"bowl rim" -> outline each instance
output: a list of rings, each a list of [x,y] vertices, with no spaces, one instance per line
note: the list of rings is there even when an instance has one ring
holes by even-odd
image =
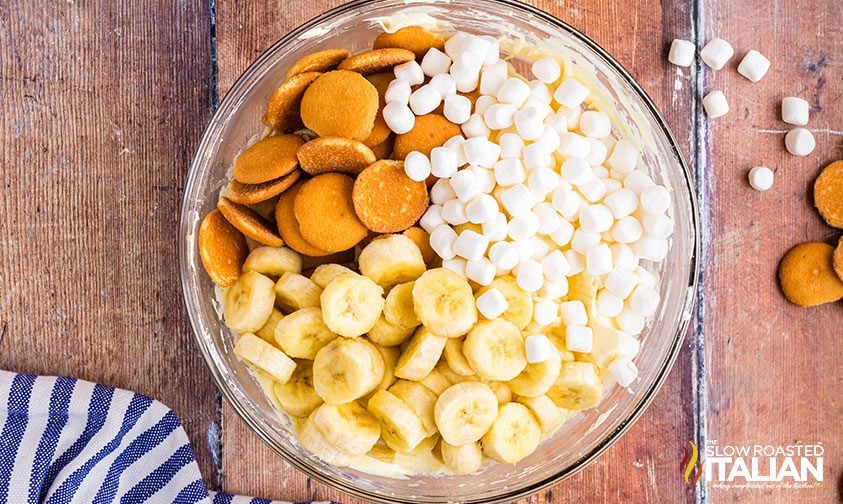
[[[669,126],[651,98],[634,77],[603,47],[572,25],[536,7],[514,0],[475,0],[479,3],[498,4],[538,17],[543,21],[564,31],[593,52],[622,77],[656,120],[656,125],[668,141],[671,150],[679,162],[690,199],[690,223],[693,229],[693,246],[690,257],[691,266],[679,323],[668,348],[668,353],[651,386],[645,390],[632,412],[588,452],[574,461],[569,467],[526,487],[510,491],[482,501],[492,503],[507,502],[533,494],[555,485],[579,472],[592,463],[627,432],[638,420],[654,399],[673,367],[693,317],[690,316],[696,302],[700,269],[700,218],[695,186],[687,163]],[[259,439],[295,468],[329,486],[353,496],[385,503],[416,503],[400,496],[371,493],[351,485],[344,480],[331,479],[319,471],[315,471],[302,459],[278,445],[264,429],[258,419],[252,417],[234,394],[219,371],[209,350],[204,344],[196,317],[189,304],[191,295],[186,265],[189,252],[185,232],[188,226],[186,208],[189,203],[187,189],[193,186],[210,140],[209,135],[220,114],[239,98],[238,91],[276,50],[323,22],[363,6],[389,2],[393,0],[354,0],[328,10],[299,25],[266,48],[236,79],[208,122],[189,168],[182,198],[178,228],[180,275],[182,297],[194,339],[217,388],[240,417]],[[474,498],[462,502],[482,502]],[[432,0],[417,3],[436,3]]]

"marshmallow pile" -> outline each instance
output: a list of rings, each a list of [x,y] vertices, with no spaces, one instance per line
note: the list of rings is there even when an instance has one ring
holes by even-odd
[[[411,62],[395,67],[395,80],[389,84],[383,118],[396,134],[411,130],[415,116],[430,113],[444,103],[444,116],[461,127],[463,135],[455,136],[426,155],[415,151],[405,157],[405,174],[417,181],[438,177],[430,192],[431,204],[419,223],[430,235],[431,248],[443,259],[443,266],[485,287],[502,275],[514,275],[518,287],[534,297],[534,323],[546,327],[562,318],[567,326],[568,347],[573,351],[591,351],[592,336],[583,302],[559,302],[568,292],[568,278],[584,271],[602,280],[595,303],[597,314],[614,320],[621,331],[637,336],[660,302],[654,276],[639,266],[639,260],[663,261],[668,251],[674,221],[667,215],[672,203],[669,189],[655,183],[641,167],[641,151],[631,140],[614,138],[610,116],[587,105],[590,89],[572,77],[564,76],[557,59],[546,57],[532,63],[532,81],[519,76],[499,55],[498,43],[492,38],[459,33],[446,42],[444,52],[431,48],[419,64]],[[487,318],[496,318],[507,309],[506,297],[495,288],[477,298],[478,311]],[[544,340],[537,338],[527,345],[529,359],[542,359]],[[477,90],[480,94],[474,105],[460,94]],[[628,373],[629,365],[618,368]]]

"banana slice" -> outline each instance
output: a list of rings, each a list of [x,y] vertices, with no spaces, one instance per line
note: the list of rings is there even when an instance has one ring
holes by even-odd
[[[505,404],[512,401],[512,391],[506,383],[498,381],[483,381],[488,385],[495,395],[498,401],[499,405]]]
[[[355,400],[369,393],[382,381],[385,368],[384,361],[375,347],[367,341],[360,339],[337,338],[318,351],[313,363],[313,375],[314,387],[317,393],[326,402],[334,404],[344,404]]]
[[[383,289],[368,278],[354,273],[345,273],[337,276],[322,290],[321,301],[324,321],[331,330],[343,336],[350,337],[356,337],[369,332],[381,316],[384,304]]]
[[[606,369],[611,362],[617,358],[627,358],[632,359],[636,357],[640,349],[640,342],[634,337],[626,333],[608,326],[599,322],[597,322],[591,325],[593,332],[593,342],[591,355],[595,363],[602,369]]]
[[[323,322],[321,309],[317,307],[309,307],[300,309],[291,313],[278,322],[275,331],[274,338],[280,348],[291,357],[313,360],[320,349],[339,336],[330,330]]]
[[[559,375],[561,367],[561,359],[554,349],[554,355],[544,362],[532,363],[528,363],[524,369],[518,376],[507,382],[511,390],[520,396],[531,397],[543,396],[554,384]]]
[[[271,313],[265,324],[260,329],[256,331],[256,335],[257,335],[269,343],[274,345],[277,344],[275,338],[275,329],[277,325],[284,317],[283,313],[279,309],[273,308]]]
[[[303,447],[326,463],[338,466],[348,466],[354,463],[356,458],[341,451],[326,440],[319,431],[316,426],[313,418],[313,414],[303,423],[298,433],[298,440],[302,447]]]
[[[240,333],[253,332],[262,328],[271,315],[275,297],[272,289],[273,283],[271,279],[256,272],[251,271],[241,275],[235,284],[226,290],[224,296],[224,320],[228,327]]]
[[[304,360],[296,360],[296,368],[291,377],[286,383],[274,383],[273,392],[277,401],[287,414],[298,417],[307,417],[324,402],[313,388],[313,379],[312,362]]]
[[[539,423],[543,435],[547,435],[553,432],[560,426],[561,426],[568,417],[567,410],[560,408],[549,398],[545,395],[534,397],[519,397],[516,402],[525,405],[535,416]]]
[[[285,383],[290,379],[296,367],[296,363],[281,351],[252,333],[244,333],[238,340],[234,348],[234,355],[271,377],[275,381]]]
[[[379,442],[365,455],[367,456],[386,463],[391,464],[396,461],[396,452],[390,448],[386,445]]]
[[[396,451],[405,453],[413,450],[427,437],[421,421],[408,404],[386,390],[378,390],[370,399],[368,403],[368,410],[380,421],[381,429],[381,435],[389,447]]]
[[[475,376],[475,372],[471,367],[463,352],[463,344],[464,340],[461,338],[449,338],[445,344],[444,353],[445,359],[448,366],[453,372],[459,375],[467,377]]]
[[[389,388],[389,392],[408,404],[413,411],[419,418],[425,430],[427,436],[432,436],[438,432],[436,426],[434,415],[434,410],[437,399],[436,395],[426,387],[417,382],[403,380],[399,380]]]
[[[441,453],[444,462],[455,474],[462,475],[471,474],[479,470],[482,464],[482,450],[479,443],[469,443],[457,446],[448,443],[443,440],[440,444]]]
[[[423,440],[412,450],[406,453],[409,455],[422,455],[430,452],[436,447],[440,440],[440,436],[438,433],[428,437]]]
[[[514,464],[531,454],[536,450],[541,439],[542,432],[538,421],[531,411],[521,403],[509,403],[501,407],[491,427],[482,438],[482,445],[484,453],[490,458],[501,463]]]
[[[546,395],[559,407],[574,410],[580,410],[597,406],[602,398],[602,386],[597,366],[591,363],[574,361],[562,363],[560,374],[553,386]]]
[[[553,345],[559,353],[561,362],[571,362],[575,360],[574,353],[568,350],[565,343],[566,339],[565,332],[566,330],[564,325],[560,325],[557,327],[553,327],[547,335]]]
[[[519,329],[523,329],[529,325],[533,317],[533,300],[531,294],[526,292],[518,286],[514,277],[508,275],[496,278],[492,283],[476,292],[478,297],[482,295],[493,288],[498,289],[508,302],[508,309],[498,317],[508,321],[516,325]]]
[[[383,377],[380,383],[377,385],[375,390],[382,389],[388,389],[396,380],[394,373],[396,365],[401,354],[399,349],[394,347],[386,347],[376,344],[371,344],[380,354],[383,359],[385,367]]]
[[[264,275],[277,278],[287,272],[300,273],[302,268],[302,263],[301,256],[294,251],[286,247],[277,247],[261,246],[251,251],[246,260],[243,266],[243,272],[251,271],[255,271]]]
[[[373,241],[363,248],[358,259],[358,265],[361,273],[375,282],[386,290],[397,284],[412,281],[424,273],[426,268],[420,249],[411,239],[403,235],[396,234],[382,237]]]
[[[406,327],[396,326],[388,322],[384,317],[380,317],[373,327],[369,331],[367,335],[372,341],[381,345],[390,347],[399,345],[403,343],[412,336],[415,331],[415,327]]]
[[[525,345],[520,331],[512,322],[502,319],[481,321],[474,326],[466,337],[463,346],[463,351],[472,368],[480,377],[488,380],[507,381],[517,377],[527,366]]]
[[[453,385],[445,390],[438,398],[434,409],[435,421],[443,440],[453,445],[462,445],[480,440],[496,419],[498,411],[498,403],[495,395],[488,385],[481,382],[467,381]]]
[[[438,396],[449,387],[464,380],[462,376],[457,375],[446,365],[439,364],[426,376],[422,379],[419,382]]]
[[[344,453],[351,455],[362,455],[371,450],[380,437],[380,425],[377,419],[368,411],[356,402],[341,405],[323,404],[315,410],[312,417],[317,430],[332,445]]]
[[[466,334],[477,321],[477,314],[473,292],[466,279],[454,272],[443,268],[439,268],[426,271],[416,280],[412,292],[414,300],[414,310],[422,324],[432,332],[442,337],[457,337]]]
[[[414,308],[413,287],[415,282],[407,282],[401,284],[395,285],[389,292],[386,298],[384,306],[384,316],[389,323],[401,327],[415,327],[421,324],[421,322],[415,313]]]
[[[286,272],[281,275],[274,288],[276,298],[275,302],[281,309],[288,313],[307,307],[319,307],[322,288],[306,277],[297,273]]]
[[[316,267],[310,277],[312,281],[324,289],[332,280],[341,274],[346,273],[354,273],[354,271],[342,265],[333,263],[327,263]]]
[[[399,359],[395,369],[395,375],[400,378],[418,381],[428,375],[437,364],[442,354],[447,338],[435,335],[423,326],[415,334]]]

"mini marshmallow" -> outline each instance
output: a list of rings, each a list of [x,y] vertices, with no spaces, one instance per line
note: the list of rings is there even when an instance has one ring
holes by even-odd
[[[607,243],[603,243],[591,248],[586,255],[586,270],[589,274],[594,276],[607,274],[607,273],[611,272],[613,266],[612,261],[612,254]]]
[[[471,164],[486,168],[492,168],[499,158],[500,152],[500,147],[496,144],[485,137],[473,137],[467,139],[463,145],[463,149],[465,153],[467,161]]]
[[[605,163],[607,167],[621,174],[629,174],[636,168],[641,156],[639,149],[633,142],[627,139],[621,139],[616,142],[609,157]]]
[[[395,78],[406,82],[412,86],[421,84],[425,81],[425,76],[422,67],[414,60],[393,67],[393,71]]]
[[[638,259],[629,245],[622,243],[615,243],[609,246],[612,252],[613,264],[617,267],[621,267],[633,272],[638,266]]]
[[[463,169],[456,172],[451,178],[451,185],[459,200],[466,204],[481,193],[481,188],[479,182],[475,173],[470,170]]]
[[[462,166],[467,163],[467,160],[464,153],[463,146],[465,139],[462,135],[455,135],[446,141],[442,146],[451,149],[457,153],[457,165]]]
[[[772,170],[766,167],[758,166],[751,169],[748,174],[748,180],[751,187],[756,190],[761,191],[769,190],[772,186],[774,181],[774,174]],[[650,234],[657,235],[651,232]],[[646,219],[645,221],[645,228],[646,226]]]
[[[527,100],[537,104],[549,105],[552,100],[552,95],[547,85],[539,80],[533,80],[527,83],[530,90],[530,95]]]
[[[531,67],[531,70],[533,74],[537,79],[546,84],[551,84],[558,80],[561,74],[561,68],[557,60],[551,57],[544,57],[534,62]]]
[[[462,45],[466,39],[471,35],[465,32],[458,32],[447,40],[444,45],[445,51],[452,59],[460,52]]]
[[[514,217],[509,221],[507,228],[508,236],[515,241],[525,240],[531,238],[538,232],[539,224],[540,224],[538,216],[533,212],[527,212],[520,216]]]
[[[438,179],[431,188],[430,193],[430,197],[432,204],[441,205],[448,201],[456,198],[456,194],[451,185],[449,180],[445,179]]]
[[[535,249],[533,240],[524,240],[522,241],[518,241],[510,242],[515,249],[519,257],[519,262],[524,260],[531,259]]]
[[[605,178],[610,177],[610,173],[608,169],[606,167],[602,166],[593,166],[592,170],[595,176],[596,177],[601,178]]]
[[[541,237],[536,235],[529,239],[533,246],[533,252],[530,257],[532,259],[537,261],[541,261],[547,256],[550,251],[551,245],[548,241]]]
[[[442,206],[442,218],[448,223],[452,225],[459,225],[468,222],[468,219],[465,213],[465,204],[461,201],[457,199],[453,199],[445,202]]]
[[[644,327],[645,323],[645,318],[642,316],[632,311],[629,307],[625,307],[615,318],[615,322],[620,330],[630,335],[635,335],[640,334]]]
[[[625,177],[623,181],[623,186],[638,195],[645,189],[654,185],[654,183],[647,173],[642,170],[634,170]]]
[[[790,153],[796,156],[807,156],[815,150],[816,142],[814,136],[809,130],[802,128],[796,128],[789,131],[785,136],[785,146]]]
[[[590,181],[594,176],[591,167],[583,159],[577,158],[570,158],[563,163],[561,167],[561,173],[563,178],[572,185],[581,185]]]
[[[428,84],[439,92],[440,95],[443,99],[456,93],[456,83],[451,75],[446,73],[433,75]]]
[[[409,100],[409,106],[415,115],[424,115],[430,113],[440,105],[442,98],[438,91],[428,84],[420,87],[411,94]]]
[[[501,152],[500,157],[503,159],[513,159],[520,158],[524,145],[523,139],[514,133],[504,133],[498,137],[498,142],[501,148]]]
[[[536,334],[526,337],[525,342],[526,358],[528,363],[539,363],[547,361],[553,358],[558,358],[557,353],[552,343],[546,335],[542,334]]]
[[[574,227],[568,220],[560,219],[558,229],[550,234],[550,238],[560,247],[567,245],[572,239],[574,232]]]
[[[466,206],[466,215],[471,223],[480,224],[490,221],[499,213],[499,207],[495,198],[488,194],[481,194],[470,201]]]
[[[632,215],[624,217],[615,222],[611,229],[612,238],[617,242],[626,244],[633,243],[640,239],[643,233],[643,229],[640,222]]]
[[[626,299],[630,294],[637,284],[638,278],[632,271],[622,266],[616,265],[612,271],[607,276],[603,284],[607,290],[622,299]]]
[[[638,376],[638,370],[633,361],[627,358],[616,358],[609,364],[608,369],[610,373],[617,383],[622,387],[629,387],[635,380]]]
[[[517,111],[517,109],[515,105],[507,103],[498,103],[488,107],[483,114],[484,121],[490,129],[499,130],[504,129],[512,125],[514,116]]]
[[[638,266],[633,271],[638,278],[638,285],[645,285],[654,288],[658,285],[658,279],[656,275],[647,270],[640,266]]]
[[[581,116],[582,110],[579,106],[573,108],[562,105],[556,110],[556,113],[566,118],[567,123],[567,127],[568,131],[572,131],[578,129],[579,125],[579,121]]]
[[[585,184],[578,186],[578,189],[585,199],[591,203],[595,203],[601,199],[606,192],[606,188],[605,184],[601,178],[595,177]]]
[[[570,277],[575,275],[585,270],[585,257],[574,250],[570,249],[566,251],[565,250],[564,254],[571,268],[569,271],[567,276]]]
[[[559,311],[558,303],[550,300],[543,299],[535,303],[533,309],[533,318],[537,325],[546,326],[551,324],[557,320]]]
[[[533,106],[528,106],[516,112],[513,119],[518,133],[524,140],[534,140],[538,138],[544,130],[544,116],[540,109]]]
[[[481,224],[483,234],[491,241],[500,241],[505,239],[507,235],[507,218],[503,213],[499,213],[491,219]]]
[[[597,246],[601,241],[601,235],[596,233],[589,233],[580,228],[575,230],[571,243],[571,248],[579,254],[586,255],[588,251]]]
[[[483,95],[477,98],[474,105],[474,112],[480,115],[481,117],[485,114],[486,110],[493,105],[498,104],[498,101],[492,96]],[[484,122],[485,125],[485,119]]]
[[[398,101],[388,103],[384,106],[382,114],[385,121],[390,130],[398,134],[403,134],[409,132],[413,127],[415,123],[415,115],[411,109],[405,104]]]
[[[510,77],[504,82],[499,89],[496,95],[498,101],[500,102],[512,104],[519,108],[522,106],[529,96],[531,91],[528,85],[520,79],[514,77]]]
[[[419,221],[420,226],[429,234],[437,227],[446,223],[442,215],[442,205],[432,204],[434,205],[430,205]]]
[[[527,180],[527,186],[537,201],[543,201],[549,193],[559,186],[560,176],[553,170],[545,166],[541,166],[531,171]]]
[[[490,35],[482,35],[480,38],[485,40],[489,42],[489,46],[488,46],[485,54],[485,58],[483,62],[483,66],[490,66],[494,64],[500,60],[500,44],[497,38]]]
[[[457,94],[453,94],[444,98],[444,105],[443,112],[445,117],[451,122],[457,124],[463,124],[468,120],[471,114],[471,103],[469,99],[463,96]]]
[[[725,94],[718,89],[707,94],[702,101],[703,106],[708,117],[713,119],[724,115],[730,111],[729,106]]]
[[[503,294],[496,288],[492,288],[476,298],[476,304],[477,310],[486,318],[491,320],[496,318],[503,314],[508,308],[508,302]]]
[[[670,193],[664,186],[658,185],[654,185],[643,190],[639,197],[639,203],[641,208],[646,212],[652,214],[658,214],[666,212],[670,206],[671,198]]]
[[[578,134],[569,132],[560,133],[560,144],[557,150],[558,153],[568,158],[572,158],[585,159],[588,155],[590,151],[590,144],[587,138]]]
[[[623,188],[622,182],[617,180],[613,178],[602,178],[606,191],[605,190],[605,195],[607,196]],[[637,197],[636,200],[637,203]]]
[[[489,259],[482,257],[478,260],[472,260],[467,262],[465,273],[466,278],[475,282],[482,286],[487,286],[493,281],[496,275],[496,268]]]
[[[647,235],[643,235],[640,239],[631,245],[634,251],[639,258],[657,262],[661,261],[666,257],[669,246],[667,239],[657,238]]]
[[[516,184],[502,192],[499,200],[507,212],[514,217],[523,215],[530,211],[537,203],[532,194],[526,186],[522,184]]]
[[[430,48],[421,60],[421,67],[425,75],[429,77],[448,72],[452,62],[451,58],[437,48]]]
[[[621,312],[624,307],[624,300],[606,289],[601,289],[597,295],[595,304],[598,313],[603,316],[611,318],[616,316]]]
[[[600,204],[585,205],[580,211],[579,217],[580,229],[588,233],[601,233],[609,230],[615,222],[612,213],[607,206]]]
[[[455,78],[457,91],[463,93],[470,93],[476,90],[479,83],[479,77],[475,75],[471,77],[459,80]]]
[[[648,234],[657,238],[668,238],[673,233],[674,223],[671,218],[664,214],[659,214],[655,215],[651,214],[645,214],[642,220],[643,228]],[[772,171],[770,171],[770,185],[772,185]],[[765,189],[760,189],[753,186],[755,189],[762,190],[770,189],[768,185]],[[752,183],[752,177],[750,177],[750,183]],[[768,170],[767,168],[759,167]]]
[[[467,261],[460,257],[455,257],[450,259],[443,259],[442,263],[442,267],[449,270],[454,272],[461,276],[465,277],[465,272]]]
[[[469,34],[463,41],[459,49],[459,53],[471,53],[477,56],[480,60],[482,65],[491,47],[491,43],[489,40],[482,37]]]
[[[541,265],[536,261],[531,259],[527,259],[521,261],[517,267],[516,274],[516,282],[518,286],[526,292],[532,293],[538,291],[542,286],[544,282],[544,278]]]
[[[563,217],[569,221],[577,220],[580,208],[583,203],[582,199],[577,193],[573,191],[569,185],[561,185],[552,193],[551,202],[554,207]]]
[[[638,285],[631,294],[629,300],[629,309],[635,313],[643,317],[648,317],[654,314],[660,301],[659,293],[652,287],[645,285]]]
[[[561,218],[550,202],[543,202],[535,206],[534,211],[539,220],[539,224],[538,233],[546,235],[550,235],[558,230],[561,225]]]
[[[542,133],[538,138],[534,140],[534,144],[539,144],[550,154],[557,150],[561,143],[559,133],[551,126],[545,123]]]
[[[573,325],[567,324],[565,345],[568,350],[574,352],[588,353],[591,352],[593,344],[593,333],[591,328],[583,325]]]
[[[526,172],[520,159],[501,159],[494,164],[494,171],[495,179],[498,185],[503,186],[509,186],[525,182],[526,178]]]
[[[554,129],[557,133],[561,135],[569,130],[567,118],[563,114],[557,113],[552,113],[545,118],[545,124],[550,127]]]
[[[560,304],[560,314],[563,321],[566,326],[576,325],[585,326],[588,324],[588,318],[585,306],[582,301],[575,300],[577,301],[567,301]]]
[[[488,255],[493,264],[498,268],[504,270],[508,270],[517,266],[520,259],[517,251],[514,245],[509,242],[499,241],[491,245]]]
[[[770,59],[768,59],[759,52],[755,50],[751,50],[744,56],[737,69],[738,73],[745,77],[752,82],[758,82],[768,71],[771,65]]]
[[[683,67],[689,67],[693,62],[695,51],[695,45],[690,41],[679,39],[674,39],[669,50],[668,60],[675,65]]]
[[[524,147],[522,151],[522,158],[527,169],[532,169],[540,167],[547,167],[553,165],[552,150],[547,149],[547,146],[540,143],[533,143]]]
[[[386,103],[398,102],[407,106],[412,90],[410,84],[403,80],[395,79],[390,82],[384,95]]]
[[[509,66],[507,62],[503,60],[499,60],[492,65],[488,65],[483,68],[483,72],[484,72],[496,75],[505,79],[508,77],[509,71]]]
[[[442,224],[431,231],[429,241],[431,246],[438,256],[445,260],[452,259],[454,258],[456,254],[453,250],[453,246],[457,238],[456,232],[448,224]]]
[[[459,83],[470,80],[479,81],[479,73],[482,66],[482,59],[476,54],[469,52],[461,52],[457,55],[452,57],[453,61],[449,73],[458,84],[457,88],[459,89]]]
[[[493,96],[497,95],[498,92],[507,79],[506,75],[501,75],[495,72],[489,71],[488,68],[482,70],[479,85],[480,93],[485,96],[489,95]]]
[[[488,246],[489,241],[487,237],[472,230],[466,229],[460,233],[453,245],[453,250],[455,254],[470,261],[477,261],[483,257]]]
[[[809,103],[804,99],[796,97],[786,97],[782,100],[781,111],[781,116],[783,121],[789,124],[802,126],[807,125],[809,118]]]
[[[610,119],[605,113],[596,111],[589,110],[582,113],[579,124],[580,131],[587,137],[600,139],[609,136],[612,127]]]
[[[719,38],[714,38],[705,45],[700,52],[700,57],[706,65],[715,70],[720,70],[734,54],[734,50],[730,44],[724,40]]]
[[[538,295],[543,298],[556,300],[568,295],[569,285],[566,277],[559,282],[552,282],[546,281],[542,287],[538,292]]]
[[[407,176],[414,181],[424,181],[431,173],[431,167],[430,160],[423,153],[416,151],[412,151],[405,157],[404,164],[404,169]]]
[[[492,193],[496,186],[495,176],[493,170],[473,165],[468,167],[471,171],[475,173],[478,182],[482,192],[488,194]]]
[[[560,104],[570,108],[578,108],[583,102],[589,94],[589,89],[574,78],[570,77],[562,81],[554,93],[554,99]]]
[[[548,282],[555,283],[560,283],[564,281],[571,269],[571,267],[567,259],[561,250],[557,249],[547,255],[541,260],[541,264],[544,275]]]
[[[458,156],[455,151],[446,147],[436,147],[431,150],[430,158],[431,172],[434,176],[441,178],[448,178],[456,175],[458,167]],[[452,189],[456,192],[456,188],[452,185]]]
[[[601,165],[606,161],[608,154],[608,149],[602,141],[594,138],[588,138],[590,147],[589,152],[585,159],[591,166],[597,166]]]
[[[630,215],[638,208],[638,198],[634,192],[629,189],[619,189],[604,198],[604,203],[609,209],[616,220]]]

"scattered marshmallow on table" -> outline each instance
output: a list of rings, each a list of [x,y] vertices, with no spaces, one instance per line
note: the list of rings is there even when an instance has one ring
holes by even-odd
[[[772,187],[774,180],[774,174],[771,169],[763,166],[758,166],[751,169],[748,174],[748,180],[751,187],[756,190],[761,191],[766,191]]]
[[[705,45],[700,52],[700,57],[706,65],[715,70],[721,70],[734,54],[734,50],[730,44],[724,40],[719,38],[714,38]]]
[[[536,334],[526,337],[525,342],[526,358],[528,363],[537,363],[544,362],[554,357],[556,353],[555,348],[547,336],[543,334]]]
[[[674,39],[669,50],[668,60],[675,65],[683,67],[688,67],[693,63],[695,51],[695,45],[689,41],[681,39]]]
[[[785,144],[787,151],[796,156],[807,156],[815,150],[816,142],[814,136],[810,131],[804,128],[796,128],[789,131],[785,136]]]
[[[729,106],[725,94],[718,89],[707,94],[702,100],[703,106],[708,117],[713,119],[724,115],[729,112]]]
[[[783,121],[789,124],[800,126],[807,125],[809,118],[809,103],[804,99],[796,97],[786,97],[782,100],[781,111],[781,116]]]
[[[755,50],[749,50],[740,63],[737,69],[738,72],[752,82],[758,82],[768,71],[771,65],[770,59],[768,59],[759,52]]]

